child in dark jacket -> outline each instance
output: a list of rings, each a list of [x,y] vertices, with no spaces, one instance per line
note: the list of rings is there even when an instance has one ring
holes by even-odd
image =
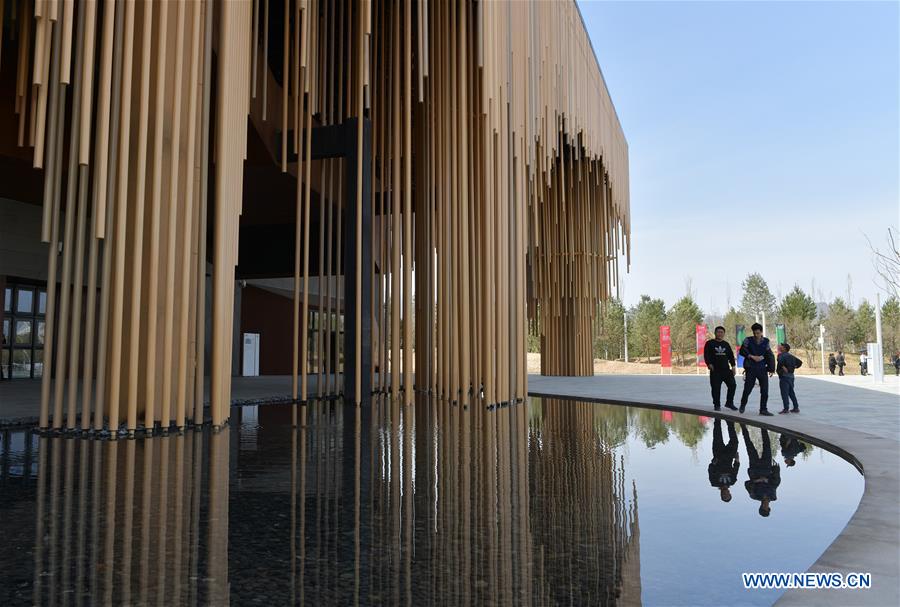
[[[795,457],[806,450],[806,445],[795,436],[788,433],[781,433],[779,440],[782,454],[787,467],[793,467],[796,463]]]
[[[802,366],[802,361],[790,353],[790,345],[783,342],[780,346],[780,353],[778,353],[776,371],[779,378],[779,385],[783,403],[783,409],[779,414],[785,414],[789,412],[799,413],[798,401],[794,390],[795,380],[794,373],[795,369]],[[793,405],[793,409],[789,409],[789,400]]]

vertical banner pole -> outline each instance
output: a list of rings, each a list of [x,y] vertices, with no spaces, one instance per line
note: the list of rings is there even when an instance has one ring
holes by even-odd
[[[696,327],[696,350],[697,372],[698,376],[700,373],[700,369],[707,366],[704,359],[703,354],[705,346],[707,333],[707,326],[698,324]]]
[[[820,323],[819,328],[820,332],[819,343],[820,347],[821,363],[822,375],[825,375],[825,365],[824,342],[825,332],[824,325]]]
[[[883,345],[882,324],[881,311],[880,294],[876,292],[875,319],[876,317],[876,342],[877,344],[876,359],[874,360],[873,375],[875,383],[881,383],[884,381],[883,364]]]

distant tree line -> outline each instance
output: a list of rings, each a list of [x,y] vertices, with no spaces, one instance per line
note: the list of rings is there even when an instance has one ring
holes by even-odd
[[[697,324],[707,324],[709,339],[716,324],[726,327],[726,340],[734,342],[737,325],[744,325],[749,336],[750,325],[765,314],[767,332],[774,340],[776,323],[784,323],[786,330],[786,338],[795,350],[802,350],[808,364],[813,365],[818,350],[819,324],[824,324],[826,332],[826,350],[833,351],[855,352],[864,349],[866,343],[875,341],[875,307],[868,300],[862,300],[854,310],[841,296],[825,304],[816,302],[811,295],[796,284],[779,302],[771,292],[765,280],[757,272],[747,276],[742,285],[743,296],[738,308],[731,306],[723,316],[713,316],[703,311],[689,292],[669,307],[660,299],[642,294],[637,304],[627,309],[615,298],[603,303],[594,343],[595,358],[611,360],[624,360],[625,315],[628,317],[628,339],[630,360],[647,360],[659,357],[659,326],[670,325],[673,355],[677,364],[691,364],[696,356],[695,332]],[[900,301],[895,295],[882,302],[882,324],[885,357],[900,350]]]

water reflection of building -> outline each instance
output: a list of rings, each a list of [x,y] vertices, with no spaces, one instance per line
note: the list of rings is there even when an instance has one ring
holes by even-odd
[[[47,603],[68,595],[77,603],[245,604],[263,595],[278,604],[514,604],[632,604],[640,602],[640,552],[636,494],[623,480],[622,462],[614,453],[629,425],[621,409],[547,401],[532,409],[519,405],[490,411],[482,407],[463,408],[421,398],[410,408],[395,400],[381,399],[370,409],[320,401],[298,410],[298,428],[284,424],[294,408],[273,406],[234,415],[247,425],[217,434],[206,432],[133,441],[79,441],[29,436],[33,447],[15,446],[17,456],[4,466],[11,471],[31,469],[30,492],[17,500],[30,505],[22,516],[23,537],[10,535],[15,546],[33,546],[33,556],[0,578],[24,587],[22,602]]]
[[[577,604],[635,604],[640,602],[639,537],[636,494],[625,485],[621,462],[600,436],[591,410],[545,401],[540,418],[529,419],[528,408],[517,406],[490,411],[481,407],[461,408],[420,398],[412,409],[389,399],[378,400],[372,411],[321,405],[306,407],[306,425],[298,429],[292,442],[296,457],[292,464],[291,543],[291,595],[298,603],[483,604],[554,604],[573,601]]]
[[[529,438],[533,446],[530,458],[533,508],[542,514],[531,521],[535,547],[540,550],[540,574],[535,576],[535,591],[540,593],[544,603],[560,604],[574,601],[579,604],[614,604],[623,594],[627,579],[629,600],[640,599],[638,524],[636,492],[625,488],[624,462],[598,434],[596,427],[596,408],[594,404],[544,399],[540,424],[533,423],[529,429]]]
[[[228,493],[229,429],[217,433],[197,432],[139,441],[79,441],[45,437],[39,438],[32,599],[33,604],[53,603],[68,595],[77,603],[106,604],[163,604],[228,603]]]
[[[11,603],[4,598],[13,593],[8,589],[28,588],[33,578],[31,559],[25,550],[11,552],[12,547],[34,545],[34,504],[36,496],[36,479],[38,472],[38,438],[29,431],[2,429],[0,433],[0,520],[2,544],[0,571],[0,605]],[[25,599],[30,601],[30,591]]]

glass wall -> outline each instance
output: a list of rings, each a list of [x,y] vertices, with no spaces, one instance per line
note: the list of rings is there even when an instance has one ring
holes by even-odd
[[[4,290],[3,307],[2,338],[0,345],[0,379],[37,378],[41,377],[43,370],[43,353],[47,296],[44,288],[31,285],[8,284]]]

